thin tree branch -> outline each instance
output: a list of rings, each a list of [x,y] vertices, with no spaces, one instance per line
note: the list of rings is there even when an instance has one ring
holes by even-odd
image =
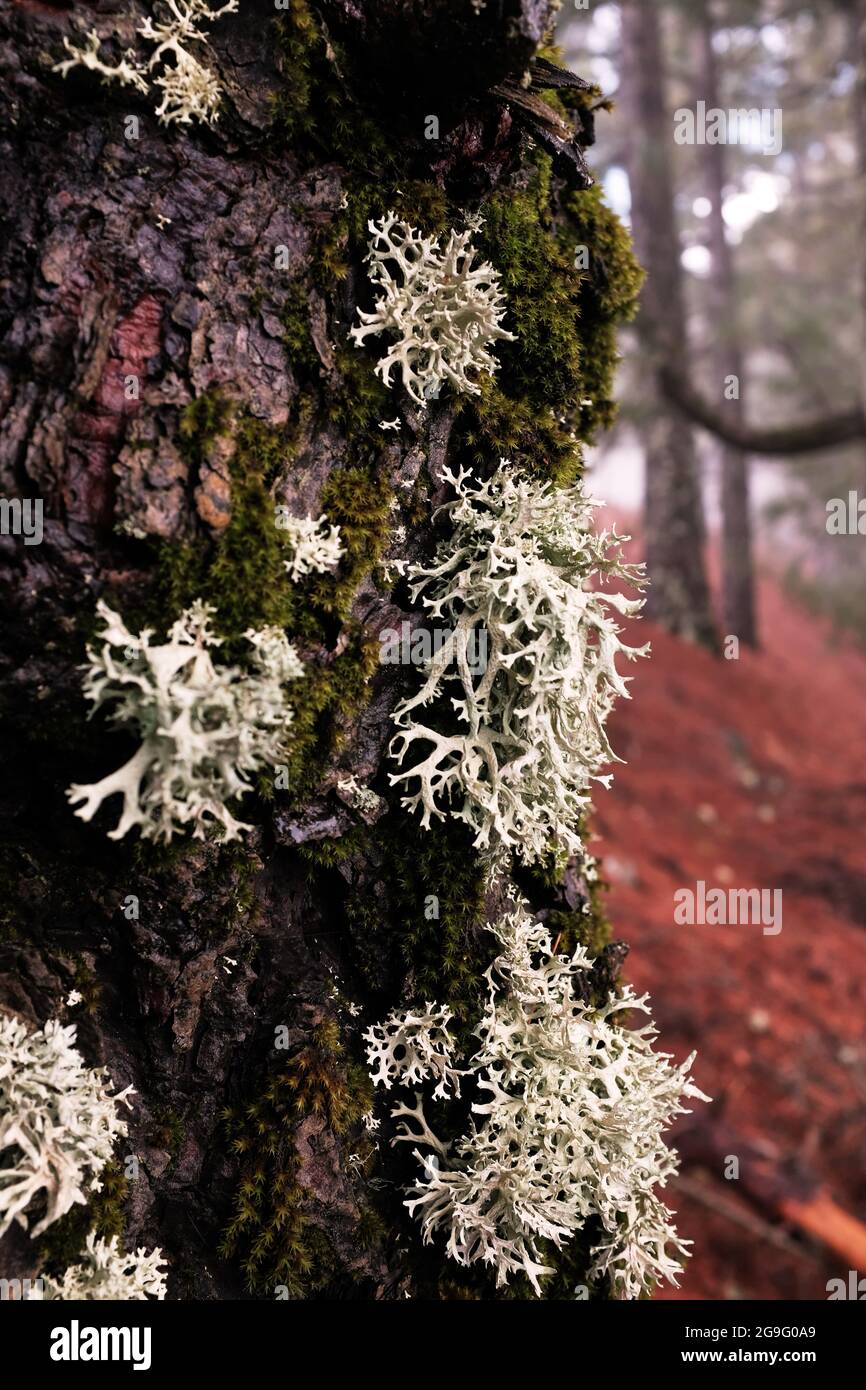
[[[866,438],[866,413],[859,407],[796,425],[763,429],[751,426],[714,409],[689,382],[672,369],[661,367],[660,378],[666,398],[694,423],[700,426],[728,445],[749,453],[784,456],[804,454],[851,443]]]

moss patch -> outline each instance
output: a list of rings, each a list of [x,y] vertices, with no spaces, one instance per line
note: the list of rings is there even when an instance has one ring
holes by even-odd
[[[323,492],[322,506],[332,523],[340,526],[345,553],[338,569],[293,585],[284,568],[290,552],[284,533],[276,526],[273,487],[297,449],[297,427],[276,428],[244,416],[232,424],[232,409],[218,398],[203,396],[186,409],[180,430],[190,463],[198,465],[219,433],[234,428],[234,452],[231,462],[232,509],[229,523],[222,535],[179,546],[166,543],[159,546],[156,586],[144,618],[163,626],[166,613],[175,614],[198,597],[216,607],[215,628],[224,640],[219,654],[224,660],[244,662],[250,653],[243,632],[271,624],[285,628],[305,659],[304,676],[290,686],[289,700],[295,713],[291,742],[285,753],[290,796],[312,788],[324,762],[338,749],[345,725],[366,699],[378,649],[348,617],[352,599],[363,576],[373,567],[387,541],[391,489],[375,455],[368,451],[362,460],[332,473]],[[368,391],[353,391],[354,377],[340,398],[347,413],[355,406],[363,418],[368,410]],[[275,793],[271,776],[261,779],[258,790],[270,801]],[[342,623],[340,653],[328,655]],[[252,814],[248,799],[244,804],[244,819]]]
[[[459,429],[474,463],[484,469],[502,455],[563,485],[571,481],[581,468],[581,442],[592,442],[599,430],[613,422],[612,384],[617,361],[616,328],[634,315],[642,277],[626,230],[604,203],[600,189],[569,193],[564,199],[552,180],[550,157],[537,152],[527,186],[499,191],[481,208],[486,221],[478,242],[500,274],[508,305],[505,323],[517,340],[498,347],[499,372],[483,381],[481,396],[463,404]]]
[[[35,1242],[38,1254],[40,1271],[59,1278],[70,1265],[77,1263],[85,1246],[87,1236],[92,1229],[98,1237],[105,1239],[117,1236],[122,1247],[125,1228],[124,1204],[128,1195],[128,1184],[120,1160],[114,1158],[103,1170],[100,1176],[103,1188],[84,1205],[77,1205],[51,1225]]]
[[[371,1084],[366,1071],[345,1057],[336,1022],[328,1017],[314,1027],[310,1042],[295,1053],[282,1072],[275,1074],[259,1097],[242,1110],[227,1110],[224,1115],[232,1148],[241,1160],[241,1179],[221,1253],[240,1262],[250,1291],[277,1296],[277,1290],[284,1287],[290,1298],[302,1298],[323,1288],[341,1265],[324,1231],[310,1218],[310,1195],[298,1180],[299,1161],[295,1141],[298,1124],[307,1117],[321,1118],[335,1135],[345,1134],[371,1106]],[[372,1212],[363,1228],[373,1239],[377,1224]],[[352,1138],[355,1150],[368,1141]]]

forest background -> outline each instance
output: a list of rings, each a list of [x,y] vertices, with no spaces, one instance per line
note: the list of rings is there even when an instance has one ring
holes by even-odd
[[[588,456],[590,488],[611,505],[604,519],[625,522],[652,574],[653,660],[635,676],[633,704],[616,717],[614,744],[627,760],[611,795],[599,794],[597,825],[616,929],[634,945],[629,977],[654,993],[667,1045],[701,1049],[700,1079],[717,1103],[681,1141],[686,1167],[675,1205],[698,1250],[681,1293],[688,1297],[826,1298],[859,1258],[857,1227],[866,1216],[866,1054],[862,1034],[866,868],[858,828],[863,797],[866,608],[863,408],[866,283],[864,175],[866,171],[866,6],[861,2],[802,4],[787,0],[662,0],[657,4],[566,4],[557,34],[568,66],[596,82],[615,105],[598,123],[594,162],[611,204],[631,226],[647,276],[640,316],[620,340],[619,421]],[[725,889],[760,887],[781,894],[785,918],[777,936],[751,926],[675,922],[675,894],[700,882]]]

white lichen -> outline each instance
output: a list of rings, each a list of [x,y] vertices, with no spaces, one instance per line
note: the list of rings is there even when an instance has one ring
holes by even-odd
[[[676,1282],[686,1250],[657,1191],[677,1169],[677,1156],[662,1137],[686,1098],[707,1100],[689,1077],[693,1057],[673,1068],[669,1055],[653,1052],[654,1026],[626,1029],[618,1020],[627,1009],[648,1013],[646,997],[638,999],[628,990],[596,1009],[584,1003],[573,988],[592,964],[582,947],[570,958],[552,955],[550,936],[519,901],[493,927],[502,950],[486,974],[489,1000],[475,1032],[479,1046],[457,1072],[457,1045],[448,1033],[446,1012],[428,1003],[422,1012],[392,1016],[367,1034],[372,1080],[378,1085],[411,1084],[452,1073],[469,1078],[475,1095],[466,1133],[451,1146],[438,1137],[425,1116],[422,1093],[391,1111],[401,1123],[392,1143],[411,1142],[422,1170],[405,1204],[420,1222],[425,1243],[444,1233],[448,1255],[463,1267],[480,1261],[491,1267],[498,1287],[522,1272],[540,1295],[542,1278],[554,1271],[544,1257],[543,1241],[560,1248],[594,1216],[605,1234],[592,1251],[591,1280],[609,1278],[618,1297],[636,1299],[660,1278]],[[448,1094],[440,1079],[433,1098]]]
[[[160,0],[168,12],[165,21],[155,22],[148,16],[136,31],[140,37],[156,46],[146,61],[140,61],[130,48],[116,64],[106,63],[100,56],[101,40],[96,30],[88,31],[84,48],[77,47],[64,36],[64,45],[71,56],[55,65],[53,70],[64,76],[74,67],[83,67],[99,74],[107,81],[115,81],[147,95],[153,86],[162,91],[162,101],[155,113],[163,124],[201,122],[214,125],[218,118],[222,87],[213,72],[201,64],[188,47],[208,41],[207,29],[216,19],[238,10],[238,0],[229,0],[218,9],[211,10],[206,0]]]
[[[393,1013],[380,1025],[373,1025],[364,1035],[367,1046],[367,1058],[374,1084],[389,1088],[397,1081],[406,1084],[416,1084],[423,1080],[436,1080],[433,1098],[444,1098],[450,1094],[459,1095],[460,1071],[452,1065],[454,1045],[448,1026],[453,1015],[450,1010],[427,1002],[423,1010],[400,1015]]]
[[[293,551],[291,559],[285,562],[285,568],[293,583],[311,573],[322,573],[336,568],[344,552],[340,534],[340,526],[330,526],[324,513],[318,518],[293,516],[285,506],[278,506],[276,513],[276,526],[286,532]]]
[[[623,645],[613,615],[635,616],[643,602],[588,586],[599,579],[620,579],[640,588],[643,568],[623,562],[616,533],[592,534],[594,500],[586,496],[580,483],[559,490],[508,471],[505,460],[494,478],[479,484],[466,472],[444,474],[458,495],[446,508],[453,529],[431,565],[408,566],[413,602],[421,595],[430,616],[442,620],[450,635],[426,664],[424,686],[398,706],[392,716],[400,729],[391,742],[391,755],[403,770],[389,778],[406,792],[400,804],[420,813],[423,826],[448,815],[466,822],[475,833],[474,845],[496,856],[512,850],[529,862],[552,850],[568,855],[582,850],[577,827],[592,781],[610,784],[600,769],[615,759],[603,727],[617,694],[628,697],[627,683],[616,667],[617,655],[632,659],[649,651]],[[449,718],[419,724],[416,711],[456,689]],[[485,632],[487,661],[483,670],[470,657]]]
[[[130,1105],[131,1086],[115,1096],[108,1091],[109,1078],[104,1068],[89,1069],[75,1047],[76,1029],[51,1020],[33,1033],[17,1018],[0,1017],[0,1238],[15,1220],[27,1230],[31,1218],[26,1212],[36,1201],[39,1219],[30,1232],[36,1237],[77,1203],[87,1202],[89,1193],[100,1190],[99,1175],[111,1156],[114,1139],[128,1130],[116,1112],[119,1103]]]
[[[100,647],[89,647],[84,692],[95,710],[112,704],[112,722],[136,730],[143,743],[124,766],[93,785],[74,785],[66,792],[79,817],[89,822],[104,801],[118,793],[123,799],[121,818],[108,837],[118,840],[138,825],[142,838],[170,841],[174,834],[190,830],[197,839],[212,830],[228,841],[250,827],[236,820],[225,803],[250,791],[250,775],[276,762],[286,743],[293,716],[283,686],[302,675],[303,667],[281,629],[269,627],[244,633],[251,647],[250,670],[214,664],[210,652],[222,643],[211,630],[213,608],[196,600],[171,627],[166,641],[154,644],[151,628],[133,635],[117,613],[100,600],[98,612],[103,624]]]
[[[118,1247],[118,1239],[115,1235],[109,1240],[98,1239],[91,1230],[79,1262],[67,1268],[60,1280],[47,1275],[41,1275],[44,1301],[95,1300],[105,1301],[165,1299],[167,1274],[166,1263],[159,1247],[148,1253],[143,1247],[128,1253]]]
[[[513,340],[514,336],[502,327],[505,304],[497,272],[487,263],[472,265],[477,251],[471,244],[471,232],[451,230],[443,249],[438,238],[426,236],[390,212],[368,223],[371,239],[366,259],[370,265],[370,279],[379,294],[373,312],[358,311],[361,324],[349,332],[357,346],[369,336],[385,332],[395,337],[392,345],[378,363],[375,371],[390,388],[392,371],[396,366],[409,396],[420,406],[437,397],[447,381],[460,393],[479,394],[478,373],[493,373],[498,365],[489,348],[496,340]]]
[[[384,801],[369,787],[360,783],[353,774],[348,777],[338,780],[336,785],[342,800],[366,819],[376,820],[386,809]]]

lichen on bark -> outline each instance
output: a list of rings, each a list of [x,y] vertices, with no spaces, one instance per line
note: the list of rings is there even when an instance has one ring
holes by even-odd
[[[410,993],[430,989],[468,1030],[477,1016],[491,947],[483,926],[495,909],[464,827],[444,825],[424,834],[389,800],[384,755],[406,674],[378,663],[379,633],[413,619],[407,593],[389,566],[402,527],[401,555],[429,560],[445,464],[492,468],[504,454],[562,484],[580,471],[580,446],[610,421],[616,325],[632,313],[639,278],[626,235],[582,172],[595,98],[582,92],[564,106],[574,138],[543,111],[551,73],[532,64],[554,8],[547,0],[505,0],[506,19],[453,1],[389,0],[374,7],[292,0],[287,11],[244,0],[212,30],[213,59],[226,95],[217,128],[164,130],[147,102],[75,69],[65,79],[48,70],[83,23],[65,11],[7,6],[0,13],[0,122],[10,236],[0,250],[0,480],[6,493],[45,499],[45,543],[32,549],[2,537],[8,637],[0,677],[8,740],[0,813],[5,925],[0,926],[0,1004],[35,1025],[58,1011],[78,980],[89,984],[78,1034],[86,1057],[140,1097],[118,1163],[135,1156],[134,1177],[112,1184],[110,1213],[87,1212],[101,1235],[127,1228],[127,1245],[161,1246],[170,1261],[169,1297],[302,1296],[497,1296],[485,1272],[449,1269],[421,1247],[400,1202],[401,1156],[384,1155],[364,1127],[370,1085],[360,1066],[362,1028]],[[256,827],[243,846],[109,844],[102,819],[86,828],[69,815],[62,789],[101,776],[123,759],[123,737],[86,718],[79,671],[101,597],[132,622],[164,624],[197,598],[212,604],[226,660],[242,660],[244,630],[274,623],[288,631],[306,670],[292,691],[295,734],[282,778],[262,776],[243,811]],[[446,393],[422,413],[375,378],[375,357],[348,340],[358,307],[372,307],[363,264],[369,220],[391,209],[430,236],[480,215],[479,248],[503,280],[515,342],[498,345],[499,370],[474,400]],[[624,951],[611,943],[596,878],[574,865],[514,870],[515,881],[562,942],[590,942],[599,999],[611,991]],[[339,568],[289,583],[275,508],[339,524],[344,551]],[[557,1257],[548,1296],[566,1296],[589,1264],[581,1239]],[[11,1272],[35,1270],[37,1254],[19,1239],[1,1252]],[[383,800],[367,817],[340,788],[350,777]],[[115,24],[119,49],[147,10],[140,0]],[[425,138],[428,113],[438,113],[438,139]],[[578,268],[574,249],[589,247],[589,269]],[[519,1281],[501,1296],[528,1296]]]

